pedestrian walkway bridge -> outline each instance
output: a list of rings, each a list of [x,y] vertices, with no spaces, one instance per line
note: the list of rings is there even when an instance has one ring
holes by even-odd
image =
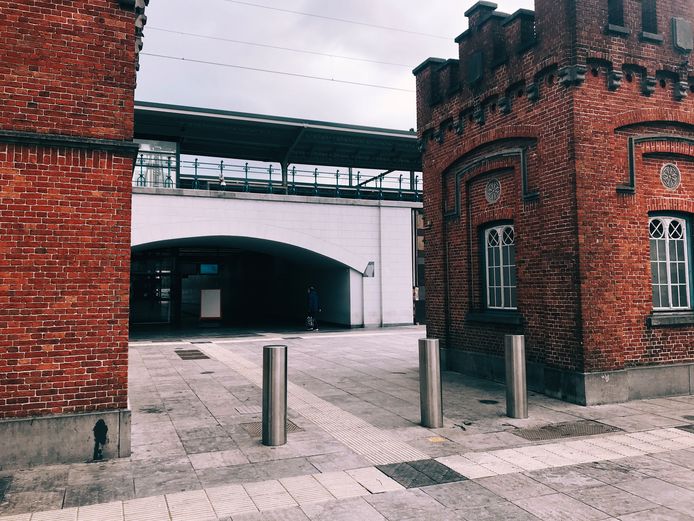
[[[148,103],[136,103],[135,136],[141,147],[133,170],[131,324],[235,326],[302,322],[305,311],[306,286],[317,285],[321,296],[324,322],[350,327],[413,323],[416,304],[412,294],[423,295],[423,254],[421,202],[421,167],[415,132],[376,128]]]

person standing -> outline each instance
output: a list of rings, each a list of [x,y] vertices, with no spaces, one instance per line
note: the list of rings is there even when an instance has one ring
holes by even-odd
[[[321,311],[318,293],[314,286],[309,286],[308,291],[308,314],[311,319],[311,330],[318,330],[318,324],[317,317],[319,312]]]

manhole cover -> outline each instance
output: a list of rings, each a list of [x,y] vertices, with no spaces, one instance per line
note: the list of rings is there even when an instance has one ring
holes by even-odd
[[[486,399],[477,400],[480,402],[478,403],[487,404],[497,404],[500,402],[496,400]]]
[[[241,424],[241,425],[248,434],[252,437],[262,437],[262,422],[253,422],[249,423]],[[289,433],[300,432],[304,430],[289,420],[287,420],[286,425],[286,432]]]
[[[209,359],[209,357],[200,351],[196,349],[190,349],[188,350],[176,350],[175,352],[181,359],[186,360]]]
[[[411,488],[429,486],[438,484],[456,482],[466,480],[467,478],[448,467],[432,459],[376,466],[379,470],[406,488]]]
[[[694,425],[687,425],[683,426],[679,426],[675,428],[694,434]]]
[[[556,439],[570,437],[586,436],[616,432],[620,432],[622,429],[594,421],[586,420],[584,421],[570,422],[555,424],[537,428],[517,429],[511,433],[530,441],[538,441]]]

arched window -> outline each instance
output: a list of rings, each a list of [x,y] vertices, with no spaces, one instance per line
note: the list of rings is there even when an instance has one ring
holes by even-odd
[[[623,0],[608,0],[608,24],[613,25],[620,26],[624,26],[624,11]]]
[[[656,0],[642,0],[642,30],[644,33],[657,34],[658,32],[657,14],[656,7]]]
[[[654,310],[668,310],[691,309],[690,282],[690,275],[691,267],[688,224],[686,219],[669,216],[656,216],[649,220],[650,257],[652,286],[652,298]]]
[[[484,232],[485,246],[485,262],[486,298],[487,309],[516,309],[517,305],[515,249],[514,226],[507,224],[488,228]]]

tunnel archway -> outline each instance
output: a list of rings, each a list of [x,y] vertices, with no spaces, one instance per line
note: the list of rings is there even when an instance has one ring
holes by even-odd
[[[234,327],[272,327],[301,326],[306,313],[306,293],[309,285],[317,286],[321,298],[322,320],[333,324],[347,326],[351,325],[351,280],[356,274],[353,269],[343,263],[312,251],[286,243],[249,237],[227,236],[207,236],[173,239],[137,245],[132,248],[131,267],[131,306],[130,317],[132,328],[164,326],[189,328],[199,326],[219,325]]]

